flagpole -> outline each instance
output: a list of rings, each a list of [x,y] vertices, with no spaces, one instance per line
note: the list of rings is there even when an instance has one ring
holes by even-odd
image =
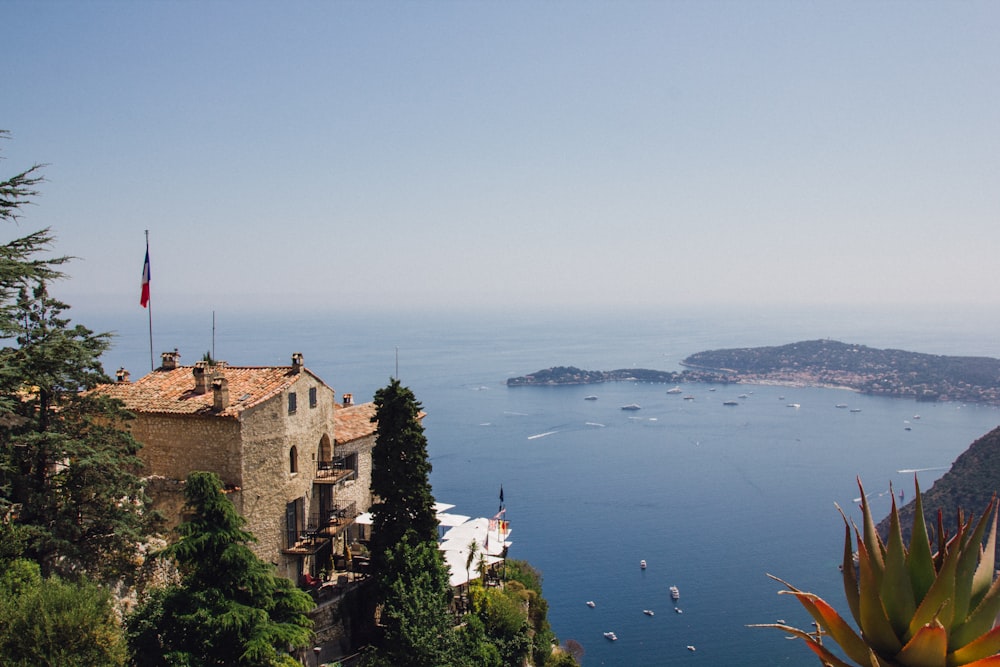
[[[150,289],[150,295],[147,301],[149,336],[149,347],[150,355],[151,373],[154,369],[155,371],[153,345],[152,320],[151,293]],[[146,256],[148,260],[149,246],[149,231],[145,229],[146,247]]]

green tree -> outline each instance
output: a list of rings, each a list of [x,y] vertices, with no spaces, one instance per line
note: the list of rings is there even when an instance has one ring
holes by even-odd
[[[451,589],[440,551],[432,541],[414,541],[411,533],[388,552],[389,569],[397,575],[389,585],[382,610],[381,618],[384,629],[383,640],[368,663],[376,666],[441,667],[457,664],[458,637],[453,629],[454,621],[450,611]]]
[[[309,596],[275,573],[273,566],[259,559],[248,546],[256,538],[243,529],[245,522],[225,495],[219,478],[215,473],[193,472],[187,477],[185,495],[192,518],[179,527],[180,539],[164,551],[164,555],[175,559],[181,575],[181,583],[152,591],[126,620],[126,629],[135,664],[143,666],[232,667],[267,667],[298,664],[287,652],[288,647],[305,647],[311,639],[311,622],[305,614],[314,606]]]
[[[414,542],[424,541],[436,544],[438,524],[429,477],[432,468],[428,458],[426,437],[420,419],[421,406],[410,389],[403,387],[397,379],[392,379],[389,385],[377,391],[374,397],[376,413],[372,420],[377,424],[376,441],[372,454],[372,472],[371,491],[376,500],[371,509],[373,519],[372,534],[372,569],[383,590],[385,591],[395,577],[389,569],[389,553],[410,532]]]
[[[127,663],[126,645],[107,590],[85,581],[77,583],[65,582],[56,577],[42,578],[38,564],[25,558],[5,562],[0,581],[0,664],[11,667],[120,667]]]
[[[39,562],[44,574],[56,572],[67,575],[83,572],[104,579],[117,579],[131,571],[135,544],[148,532],[154,519],[139,476],[138,445],[123,427],[129,415],[115,402],[86,395],[84,391],[108,380],[98,359],[110,344],[110,335],[95,333],[61,316],[68,306],[48,296],[47,281],[63,275],[55,268],[69,259],[41,257],[53,240],[47,229],[0,245],[0,337],[9,344],[0,349],[0,516],[3,520],[4,553],[9,557],[22,554]],[[15,221],[37,191],[40,164],[0,182],[0,220]]]

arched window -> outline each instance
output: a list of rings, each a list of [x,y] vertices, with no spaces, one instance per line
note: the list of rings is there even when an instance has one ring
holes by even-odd
[[[329,464],[331,462],[333,453],[329,436],[325,433],[321,438],[319,444],[319,459],[321,463]]]
[[[298,473],[298,462],[297,447],[293,445],[289,451],[289,469],[290,473]]]

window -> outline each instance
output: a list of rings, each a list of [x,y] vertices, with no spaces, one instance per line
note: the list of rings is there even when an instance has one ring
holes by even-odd
[[[357,472],[358,468],[358,453],[352,453],[345,456],[345,469],[350,470]]]
[[[318,402],[317,395],[317,388],[313,387],[309,389],[309,402],[310,408],[315,408]]]
[[[303,522],[304,499],[300,498],[286,504],[286,534],[287,546],[290,548],[294,546],[298,540],[299,532]]]
[[[294,414],[297,409],[297,397],[295,392],[289,392],[288,397],[288,414]]]
[[[297,447],[293,445],[289,451],[289,472],[294,474],[298,472],[297,455]]]

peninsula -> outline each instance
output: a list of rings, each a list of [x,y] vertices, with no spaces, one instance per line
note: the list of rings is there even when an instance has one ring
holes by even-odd
[[[963,401],[1000,405],[1000,360],[987,357],[946,356],[876,348],[824,339],[777,346],[723,349],[698,352],[681,361],[686,370],[676,372],[641,369],[622,369],[610,371],[591,371],[562,366],[541,370],[529,375],[507,379],[507,386],[547,386],[573,384],[590,384],[613,381],[633,381],[678,384],[685,382],[703,382],[838,387],[874,395],[909,398],[921,401]]]

